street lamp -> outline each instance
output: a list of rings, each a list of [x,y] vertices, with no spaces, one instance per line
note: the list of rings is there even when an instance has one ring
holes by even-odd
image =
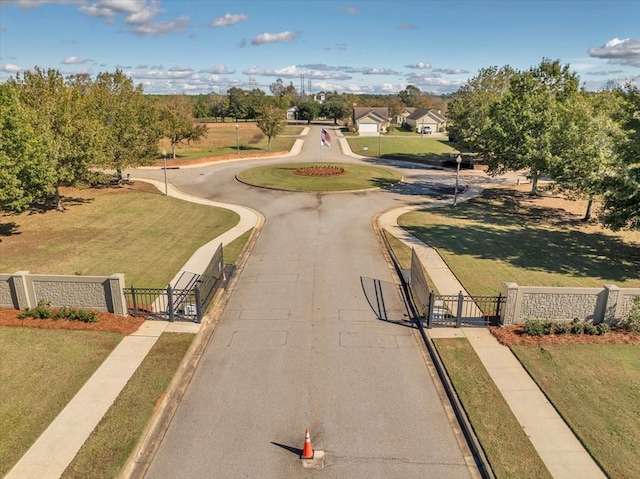
[[[378,158],[382,157],[381,156],[381,140],[382,132],[380,129],[379,134],[379,151]]]
[[[235,126],[236,130],[237,150],[237,154],[239,155],[239,125],[236,122]]]
[[[163,154],[164,170],[164,174],[165,192],[165,196],[169,195],[168,194],[167,177],[167,165],[166,160],[167,152],[164,148],[163,150]]]
[[[460,155],[457,155],[456,160],[457,165],[455,189],[453,206],[456,206],[458,193],[459,177],[460,167],[462,159]]]

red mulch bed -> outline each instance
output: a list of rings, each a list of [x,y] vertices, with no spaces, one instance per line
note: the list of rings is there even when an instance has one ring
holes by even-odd
[[[25,327],[45,329],[58,329],[117,332],[124,335],[128,335],[136,331],[144,321],[144,318],[129,316],[125,317],[109,313],[99,313],[99,321],[91,323],[86,323],[79,321],[72,321],[60,319],[56,320],[50,319],[35,319],[31,318],[19,319],[18,315],[22,312],[14,309],[0,309],[0,326],[15,327]]]
[[[505,326],[503,327],[491,327],[490,330],[500,343],[507,346],[516,345],[534,346],[543,345],[566,344],[636,344],[640,345],[640,334],[615,331],[610,332],[600,336],[590,335],[561,334],[559,335],[529,336],[524,333],[522,326]]]

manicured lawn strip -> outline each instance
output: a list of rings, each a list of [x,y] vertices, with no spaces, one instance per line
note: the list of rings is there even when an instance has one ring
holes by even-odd
[[[362,165],[318,162],[314,163],[309,162],[305,163],[296,163],[250,168],[239,173],[238,177],[241,181],[258,186],[274,188],[291,191],[343,191],[383,187],[401,180],[401,176],[389,169]],[[308,177],[294,174],[294,169],[308,167],[318,165],[343,166],[347,174],[331,177]]]
[[[12,273],[19,270],[27,270],[32,273],[55,274],[110,275],[114,273],[124,273],[127,286],[150,287],[164,287],[199,247],[236,225],[240,216],[230,210],[195,204],[159,194],[121,188],[116,191],[105,189],[67,190],[65,201],[67,211],[60,213],[53,211],[32,215],[26,213],[10,217],[10,221],[16,223],[18,234],[3,237],[0,247],[0,271]]]
[[[529,478],[534,479],[552,478],[550,474],[494,383],[467,339],[463,338],[453,338],[451,339],[434,339],[433,341],[481,445],[497,479],[504,479],[508,478],[521,479]]]
[[[115,333],[4,327],[0,327],[0,401],[0,476],[4,476],[26,452],[40,435],[80,389],[122,339],[121,335]]]
[[[620,287],[640,287],[640,279],[637,273],[640,267],[640,248],[631,241],[625,241],[623,234],[615,234],[579,224],[561,224],[556,226],[546,217],[537,218],[535,209],[513,209],[507,202],[484,197],[480,197],[453,207],[445,207],[407,213],[399,218],[399,224],[428,245],[435,248],[469,292],[478,295],[496,295],[504,290],[504,282],[511,282],[531,286],[599,287],[610,282]]]
[[[411,260],[412,256],[411,252],[411,248],[406,245],[396,237],[389,233],[385,230],[383,232],[392,250],[402,269],[411,269]]]
[[[640,448],[640,416],[638,409],[640,402],[640,347],[636,345],[573,344],[569,345],[547,345],[543,347],[511,346],[512,350],[582,442],[586,448],[606,472],[607,476],[616,479],[630,479],[640,477],[640,461],[638,455]]]
[[[235,264],[239,256],[250,237],[254,229],[251,229],[231,242],[226,245],[223,245],[223,253],[224,263],[228,265]]]
[[[163,333],[106,414],[61,477],[65,479],[104,479],[117,477],[137,443],[157,404],[162,397],[183,359],[195,335],[184,333]]]
[[[281,135],[271,140],[271,150],[268,149],[268,140],[254,123],[248,123],[240,122],[238,130],[238,137],[236,137],[235,123],[218,123],[208,124],[208,132],[206,137],[198,141],[179,145],[176,151],[177,159],[193,159],[224,155],[237,154],[239,149],[240,154],[265,152],[286,151],[291,150],[296,139],[290,135],[299,135],[303,128],[294,126],[287,126]],[[164,139],[161,143],[161,150],[171,151],[170,144]]]
[[[363,156],[378,156],[379,151],[382,156],[400,156],[408,159],[438,161],[449,159],[449,155],[457,151],[448,143],[447,139],[443,138],[421,137],[418,134],[413,137],[409,136],[395,137],[382,135],[381,139],[377,136],[361,137],[347,137],[348,143],[353,153]],[[364,147],[368,147],[366,152]]]

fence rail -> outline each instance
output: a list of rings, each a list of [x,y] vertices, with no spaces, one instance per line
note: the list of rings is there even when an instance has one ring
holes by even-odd
[[[439,295],[431,291],[429,297],[428,310],[425,319],[428,329],[436,326],[457,327],[498,325],[500,321],[500,312],[506,298],[502,295],[494,296],[475,296],[459,294],[455,295]]]
[[[177,320],[201,323],[202,318],[202,305],[200,291],[198,287],[187,289],[179,289],[169,286],[165,289],[151,288],[136,288],[132,286],[123,290],[127,303],[128,313],[136,317],[142,316],[151,319],[165,320],[173,322]]]

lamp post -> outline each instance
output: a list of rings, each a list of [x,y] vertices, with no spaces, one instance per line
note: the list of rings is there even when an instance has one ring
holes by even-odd
[[[459,177],[460,167],[462,159],[460,155],[457,155],[456,160],[457,165],[455,189],[453,206],[456,206],[458,193]]]
[[[424,129],[424,122],[421,122],[420,132],[421,136],[421,138],[423,137]]]
[[[379,134],[379,149],[378,158],[382,157],[381,156],[381,140],[382,132],[380,129]]]
[[[169,195],[168,194],[167,177],[167,168],[166,157],[167,153],[165,149],[163,149],[163,154],[164,172],[164,176],[165,192],[165,196]]]
[[[239,125],[236,122],[235,126],[236,130],[237,150],[237,154],[239,155]]]

